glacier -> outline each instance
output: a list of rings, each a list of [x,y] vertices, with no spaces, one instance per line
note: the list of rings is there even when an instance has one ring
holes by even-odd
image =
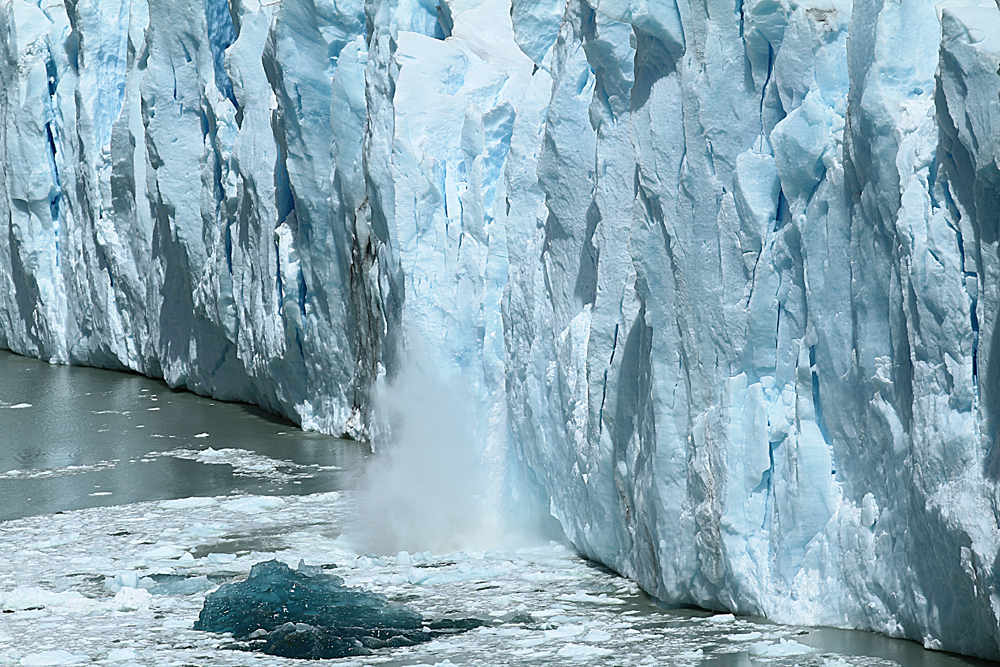
[[[461,378],[472,398],[479,444],[495,462],[509,446],[575,547],[666,601],[808,624],[868,629],[950,651],[1000,659],[1000,486],[1000,105],[1000,8],[988,0],[564,0],[1,0],[0,7],[0,347],[55,362],[133,370],[200,393],[258,404],[313,430],[371,438],[376,388],[398,374],[408,346],[418,344],[443,377]]]

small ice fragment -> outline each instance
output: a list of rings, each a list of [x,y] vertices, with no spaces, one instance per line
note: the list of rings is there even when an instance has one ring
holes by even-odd
[[[204,432],[194,435],[195,438],[204,438],[209,437],[209,433],[205,432]]]
[[[396,566],[408,567],[412,564],[412,560],[408,552],[404,551],[399,551],[396,557]]]
[[[161,409],[157,407],[151,407],[153,408],[148,408],[147,411],[158,411]]]
[[[726,637],[729,641],[736,642],[740,642],[755,641],[760,639],[764,636],[759,632],[754,631],[748,633],[728,635]]]
[[[84,655],[75,655],[63,650],[54,650],[50,651],[44,651],[35,653],[31,653],[20,659],[20,664],[28,666],[41,666],[74,665],[89,660],[88,656]]]
[[[13,405],[9,406],[10,409],[20,409],[29,408],[33,407],[32,404],[28,403],[20,403]]]
[[[758,642],[751,644],[748,650],[749,655],[763,657],[778,657],[800,655],[810,653],[814,650],[809,647],[792,640],[781,639],[778,643]]]
[[[700,648],[695,650],[673,656],[677,658],[688,659],[699,659],[703,657],[704,653],[703,649]]]
[[[134,571],[125,571],[117,574],[113,577],[109,577],[105,578],[104,588],[113,593],[117,593],[125,587],[136,588],[140,587],[138,574]]]
[[[556,599],[560,601],[573,602],[578,602],[601,605],[617,605],[626,603],[622,598],[610,597],[605,594],[596,595],[592,595],[582,591],[577,591],[576,593],[560,595]]]
[[[5,594],[0,594],[0,609],[23,611],[40,610],[44,608],[59,605],[63,605],[74,599],[83,599],[82,595],[74,591],[62,593],[49,591],[41,588],[28,587],[18,588]]]
[[[732,614],[718,614],[705,619],[707,622],[716,623],[725,623],[735,621],[735,616]]]
[[[558,638],[574,637],[582,633],[585,629],[583,625],[575,624],[566,624],[554,629],[543,631],[544,636],[551,639]]]
[[[591,631],[581,639],[584,641],[590,643],[599,643],[609,641],[612,639],[612,635],[605,631],[596,629]]]
[[[138,654],[133,649],[127,648],[121,648],[117,649],[112,649],[108,654],[106,659],[110,662],[120,662],[136,658]]]
[[[149,609],[150,605],[151,595],[148,591],[141,589],[129,587],[123,587],[116,595],[112,603],[113,610],[123,612],[144,611]]]
[[[214,564],[224,564],[233,562],[236,558],[235,554],[223,553],[212,553],[207,556],[208,562]]]
[[[614,652],[610,649],[606,648],[569,643],[562,647],[556,654],[558,657],[569,658],[575,660],[585,660],[593,658],[607,656]]]
[[[283,508],[286,503],[282,498],[273,496],[250,496],[226,502],[222,506],[225,510],[254,514]]]
[[[188,509],[199,508],[217,505],[218,501],[212,498],[204,497],[191,497],[164,501],[158,505],[164,509]]]
[[[87,495],[92,497],[101,496],[108,496],[113,495],[112,492],[94,492]]]
[[[145,559],[154,560],[173,559],[178,557],[185,551],[174,545],[166,544],[168,545],[162,545],[143,554],[140,557]]]

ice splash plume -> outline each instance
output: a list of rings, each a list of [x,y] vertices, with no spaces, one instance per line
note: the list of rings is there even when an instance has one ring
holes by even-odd
[[[373,439],[374,459],[366,471],[359,505],[363,524],[358,531],[365,548],[384,553],[431,551],[442,554],[468,547],[481,549],[499,546],[503,540],[502,498],[504,481],[503,458],[496,443],[480,443],[475,436],[476,419],[473,396],[461,377],[442,377],[417,344],[402,355],[403,367],[391,382],[382,382],[376,392],[377,423]]]

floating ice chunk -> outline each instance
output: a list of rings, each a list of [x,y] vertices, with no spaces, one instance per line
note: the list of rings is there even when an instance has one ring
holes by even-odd
[[[214,564],[224,564],[233,562],[236,558],[235,554],[221,553],[212,553],[207,556],[208,562]]]
[[[571,637],[577,636],[583,633],[585,629],[584,625],[574,624],[566,624],[554,629],[544,631],[543,633],[545,637],[551,639]]]
[[[581,640],[590,643],[597,643],[606,642],[612,639],[612,635],[606,631],[595,629],[587,633]]]
[[[34,407],[29,403],[19,403],[9,406],[9,409],[22,409]]]
[[[607,656],[613,653],[612,649],[572,643],[562,646],[556,654],[557,656],[577,660],[583,660]]]
[[[577,593],[557,596],[556,599],[560,601],[579,602],[600,605],[617,605],[626,603],[622,598],[610,597],[606,594],[602,594],[596,595],[588,594],[582,591],[575,592]]]
[[[195,435],[193,436],[196,438],[204,438],[209,437],[210,434],[206,432],[202,432]]]
[[[199,508],[217,505],[218,501],[213,498],[203,497],[191,497],[164,501],[160,503],[160,507],[164,509],[188,509]]]
[[[404,551],[399,551],[396,557],[396,565],[405,567],[412,565],[412,560],[408,552]]]
[[[63,650],[54,650],[27,654],[27,655],[20,659],[20,664],[27,666],[42,666],[75,665],[89,660],[89,657],[85,655],[73,654]]]
[[[82,595],[74,591],[66,592],[54,592],[39,588],[28,587],[24,588],[18,588],[0,598],[0,609],[6,610],[23,611],[45,608],[64,604],[73,599],[78,598],[83,599]]]
[[[104,588],[110,592],[117,593],[124,587],[136,588],[140,588],[140,578],[138,573],[134,571],[124,571],[117,574],[113,577],[105,577]]]
[[[118,649],[113,649],[109,651],[106,660],[109,662],[123,662],[123,661],[135,659],[138,655],[135,650],[128,648],[120,648]]]
[[[124,587],[119,590],[114,599],[112,605],[112,609],[116,611],[125,612],[144,611],[150,608],[151,595],[148,591],[138,588]]]
[[[306,503],[329,504],[341,500],[342,496],[341,492],[334,491],[323,493],[313,494],[306,496],[299,497],[299,503]],[[336,466],[331,466],[328,468],[332,469],[337,468]]]
[[[815,650],[792,640],[787,640],[783,638],[776,643],[773,643],[764,641],[751,644],[747,652],[752,656],[765,657],[780,657],[809,654]]]
[[[698,659],[704,657],[704,650],[699,648],[695,650],[675,655],[674,657],[684,659]]]
[[[705,619],[707,622],[714,623],[726,623],[730,622],[735,621],[735,616],[732,614],[719,614],[712,616]]]
[[[284,500],[279,497],[273,496],[254,496],[239,499],[223,503],[223,508],[230,511],[241,512],[249,514],[256,514],[283,508],[286,504]]]
[[[566,609],[562,607],[553,607],[548,609],[533,611],[530,612],[533,617],[543,619],[558,615],[564,614],[566,613]]]
[[[763,636],[763,634],[759,632],[748,632],[748,633],[728,635],[726,637],[729,641],[736,642],[744,642],[760,640]]]
[[[175,545],[169,544],[165,544],[142,554],[140,557],[149,560],[157,560],[174,559],[179,557],[186,551]]]

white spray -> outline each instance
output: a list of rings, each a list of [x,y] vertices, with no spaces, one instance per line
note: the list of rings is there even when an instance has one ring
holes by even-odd
[[[482,549],[498,547],[504,543],[501,510],[506,463],[503,455],[506,432],[488,434],[482,443],[477,438],[476,399],[461,377],[443,378],[411,338],[411,348],[404,353],[402,368],[391,383],[381,382],[376,394],[376,431],[373,445],[376,455],[365,473],[365,484],[359,498],[363,524],[359,529],[365,548],[381,553],[432,551],[443,554],[467,547]],[[499,409],[488,411],[492,422]]]

